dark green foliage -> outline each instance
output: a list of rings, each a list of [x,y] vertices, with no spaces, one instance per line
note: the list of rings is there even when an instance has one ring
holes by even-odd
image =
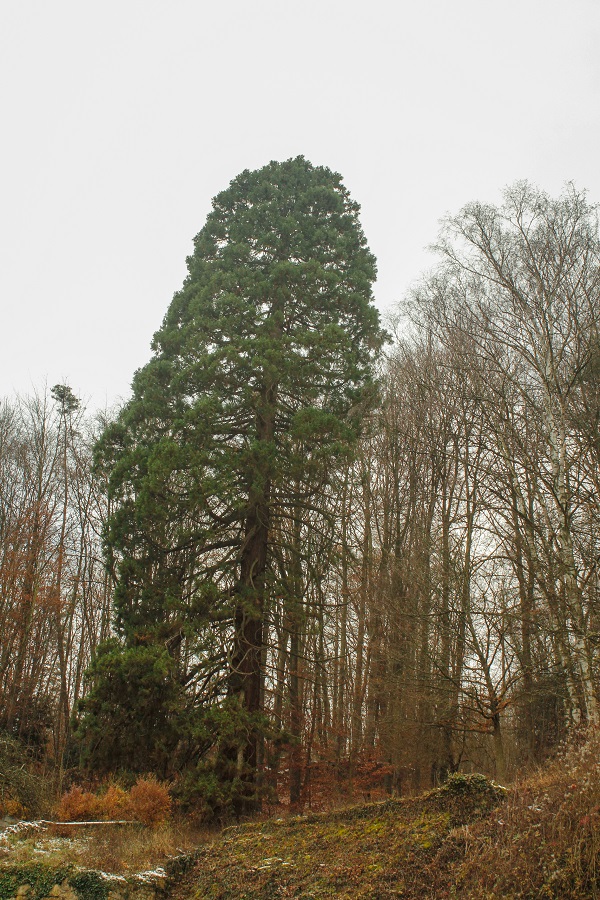
[[[174,298],[153,343],[154,358],[134,376],[132,399],[102,437],[97,450],[98,465],[107,478],[113,509],[106,532],[107,557],[118,581],[115,593],[116,624],[127,646],[159,644],[167,649],[194,705],[232,711],[223,701],[233,697],[254,724],[236,747],[217,739],[225,769],[235,762],[237,779],[254,770],[257,761],[258,719],[261,709],[261,655],[265,643],[265,612],[282,576],[273,559],[277,521],[310,504],[314,507],[335,463],[350,451],[373,393],[371,366],[384,338],[370,294],[376,266],[358,222],[358,209],[337,175],[300,157],[241,174],[217,198],[188,260],[188,278]],[[150,732],[161,746],[166,742],[156,726]],[[97,744],[94,752],[108,760],[111,753]],[[132,746],[121,734],[107,741]],[[196,758],[206,752],[206,743],[199,741]]]
[[[41,900],[41,898],[47,897],[55,884],[62,884],[67,877],[73,872],[72,866],[55,867],[42,864],[27,863],[29,864],[10,866],[0,868],[0,900],[8,900],[16,895],[18,887],[27,883],[31,887],[31,891],[28,895],[28,900]],[[81,900],[89,900],[86,896]]]
[[[109,885],[106,879],[99,872],[91,871],[78,871],[71,875],[68,880],[69,884],[75,891],[82,900],[106,900],[109,893]]]
[[[118,625],[126,634],[168,633],[192,616],[205,617],[215,606],[214,582],[233,584],[251,494],[261,494],[275,478],[280,486],[300,478],[308,491],[324,462],[344,452],[359,426],[373,352],[382,344],[377,312],[370,302],[375,266],[357,221],[358,206],[350,200],[339,176],[299,158],[240,175],[217,199],[188,261],[189,274],[154,339],[155,358],[135,374],[133,399],[105,434],[97,452],[107,468],[111,492],[116,502],[106,538],[119,574],[116,600]],[[274,418],[271,435],[258,434],[257,420]]]
[[[72,390],[68,385],[56,384],[51,389],[51,395],[60,408],[61,416],[66,418],[77,410],[80,405],[80,400],[74,394]]]
[[[194,724],[188,731],[188,740],[194,747],[202,747],[214,751],[199,756],[183,769],[174,786],[173,794],[181,809],[197,822],[206,822],[215,819],[227,820],[231,815],[255,804],[259,798],[259,788],[255,783],[247,763],[238,759],[238,748],[243,745],[249,734],[258,733],[270,739],[277,738],[266,715],[260,712],[249,713],[235,696],[228,696],[221,703],[208,706],[191,718]]]
[[[79,900],[105,900],[115,887],[113,882],[99,871],[78,869],[71,865],[55,865],[42,862],[2,866],[0,870],[0,900],[8,900],[15,897],[19,888],[29,884],[30,890],[27,894],[27,900],[40,900],[52,895],[51,892],[55,885],[65,889],[74,891]],[[116,885],[126,897],[129,892],[129,884],[124,887],[121,881]],[[179,870],[183,871],[187,861],[179,863]],[[139,891],[139,885],[135,885],[133,893],[136,887]]]
[[[505,800],[507,795],[507,789],[478,773],[471,774],[453,773],[448,778],[444,784],[430,793],[427,797],[434,805],[439,804],[459,818],[464,814],[464,809],[467,808],[481,814],[485,813]]]
[[[435,794],[466,797],[488,796],[497,801],[504,799],[506,794],[506,788],[496,784],[483,775],[478,773],[469,774],[459,773],[453,773],[448,778],[442,787],[436,789],[431,796],[435,796]]]
[[[95,772],[102,773],[125,769],[135,773],[154,771],[164,776],[169,772],[173,753],[178,741],[185,702],[182,689],[174,677],[173,661],[166,650],[158,645],[124,647],[113,639],[100,647],[89,674],[93,687],[80,706],[82,715],[77,734],[80,741],[84,761],[92,761]]]

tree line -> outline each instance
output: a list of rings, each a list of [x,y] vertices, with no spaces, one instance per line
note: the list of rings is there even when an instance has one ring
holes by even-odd
[[[438,264],[406,298],[384,332],[371,298],[376,271],[352,201],[339,176],[300,158],[239,175],[216,200],[188,261],[188,276],[154,338],[152,359],[135,374],[131,400],[110,420],[91,425],[68,386],[56,385],[49,397],[4,403],[0,428],[0,592],[3,623],[0,652],[1,724],[64,770],[97,774],[153,772],[172,783],[183,803],[208,815],[249,812],[277,793],[301,806],[319,770],[342,792],[368,764],[389,791],[419,791],[460,769],[484,771],[505,782],[521,767],[539,762],[572,730],[598,722],[598,606],[600,414],[600,246],[595,208],[571,185],[556,199],[523,182],[506,190],[501,207],[474,203],[445,221],[437,244]]]

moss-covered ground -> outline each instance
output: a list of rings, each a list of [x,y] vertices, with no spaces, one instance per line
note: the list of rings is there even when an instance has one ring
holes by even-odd
[[[462,840],[461,829],[487,815],[504,801],[506,792],[480,776],[454,776],[446,786],[417,799],[392,800],[315,816],[276,820],[227,829],[213,845],[201,852],[194,871],[175,892],[180,900],[270,900],[285,897],[317,900],[334,897],[345,900],[429,895],[421,892],[430,886],[429,866],[449,842]]]
[[[518,900],[587,900],[600,897],[600,733],[594,732],[579,746],[568,748],[550,764],[505,791],[480,776],[453,776],[445,786],[416,799],[400,799],[309,817],[264,822],[226,830],[212,845],[201,850],[195,867],[172,892],[173,900],[326,900],[387,900],[394,897],[409,900]]]

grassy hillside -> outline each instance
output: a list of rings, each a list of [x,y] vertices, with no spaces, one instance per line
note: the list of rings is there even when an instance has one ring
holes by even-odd
[[[271,821],[227,829],[214,844],[202,851],[193,871],[176,891],[177,900],[272,900],[285,897],[312,900],[335,897],[344,900],[396,898],[531,898],[591,898],[599,896],[600,800],[599,744],[596,739],[562,757],[535,777],[506,792],[479,776],[454,776],[447,785],[418,799],[394,800],[316,816]]]
[[[277,900],[281,898],[359,900],[447,898],[486,900],[501,898],[576,900],[600,897],[600,738],[595,734],[582,745],[565,753],[532,777],[506,790],[477,775],[455,775],[446,785],[417,798],[395,799],[314,815],[264,821],[227,828],[216,836],[205,833],[200,848],[183,860],[184,865],[172,859],[178,846],[174,827],[101,834],[67,840],[48,834],[16,836],[0,845],[0,897],[13,897],[19,885],[32,884],[31,899],[47,897],[49,885],[67,877],[77,900],[108,900],[112,888],[88,867],[129,874],[133,865],[164,866],[172,875],[156,894],[176,900]],[[196,860],[180,881],[180,870],[191,865]]]

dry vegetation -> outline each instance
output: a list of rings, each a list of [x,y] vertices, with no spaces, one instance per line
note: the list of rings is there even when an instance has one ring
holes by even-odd
[[[95,794],[74,788],[62,798],[60,808],[81,819],[95,811],[97,815],[140,813],[144,808],[153,825],[133,824],[77,830],[77,837],[66,838],[60,826],[4,835],[0,843],[0,868],[44,864],[51,867],[74,866],[124,874],[156,868],[179,854],[196,854],[199,862],[175,891],[179,900],[261,900],[284,897],[318,900],[325,897],[349,898],[464,898],[468,900],[507,898],[573,900],[600,897],[600,735],[596,732],[564,750],[549,764],[506,791],[480,775],[453,775],[445,785],[417,798],[398,798],[317,814],[270,819],[227,828],[219,833],[195,830],[182,823],[165,821],[165,789],[155,781],[142,779],[128,792],[113,783]]]
[[[402,897],[410,899],[461,897],[467,900],[502,898],[581,900],[600,896],[598,869],[600,846],[600,737],[596,734],[579,745],[564,750],[553,762],[507,791],[479,775],[455,775],[443,786],[417,798],[393,799],[321,814],[274,819],[226,828],[217,837],[168,822],[152,827],[129,825],[118,828],[103,826],[69,841],[47,831],[3,839],[0,867],[43,863],[56,867],[72,865],[125,874],[157,867],[178,854],[195,851],[199,862],[170,895],[182,900],[259,900],[284,897],[318,900],[327,897],[351,900]]]
[[[207,832],[201,832],[180,819],[173,820],[172,800],[167,787],[152,777],[139,778],[129,791],[112,781],[94,791],[75,786],[65,793],[49,813],[56,821],[23,822],[6,830],[0,837],[0,861],[10,865],[26,865],[33,861],[46,863],[50,866],[74,866],[121,874],[139,872],[163,863],[170,858],[189,853],[205,840]]]
[[[559,755],[552,764],[512,790],[507,803],[497,816],[491,816],[470,833],[465,831],[461,853],[457,859],[448,858],[447,868],[463,897],[595,898],[600,895],[600,741],[597,736],[576,748]],[[440,872],[443,872],[444,854],[440,855]]]
[[[600,845],[600,741],[595,738],[560,755],[551,765],[507,792],[505,797],[481,776],[453,776],[447,786],[416,799],[394,800],[318,816],[277,820],[226,830],[212,846],[201,853],[197,868],[177,890],[179,900],[264,900],[286,896],[305,900],[329,897],[351,900],[400,897],[413,899],[458,897],[470,900],[505,898],[573,900],[600,896],[597,871]]]
[[[50,827],[33,829],[6,839],[0,844],[0,867],[27,866],[32,863],[43,863],[51,867],[72,866],[117,874],[128,874],[145,871],[164,864],[170,858],[190,853],[207,840],[208,832],[201,832],[182,824],[167,823],[153,828],[133,825],[120,827],[106,826],[84,829],[75,836],[65,836],[65,830]]]
[[[75,786],[61,797],[56,810],[57,820],[67,822],[93,820],[127,820],[149,826],[156,826],[166,823],[170,818],[172,810],[172,801],[167,787],[152,777],[137,778],[136,782],[128,792],[116,783],[110,783],[98,792],[84,791],[80,786]]]

